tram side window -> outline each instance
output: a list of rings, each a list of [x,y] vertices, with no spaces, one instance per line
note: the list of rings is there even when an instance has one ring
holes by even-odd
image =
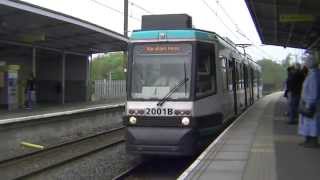
[[[244,82],[244,88],[247,88],[248,86],[248,76],[247,65],[244,64],[243,66],[243,70],[244,78],[243,76]]]
[[[244,89],[244,77],[243,64],[240,64],[240,75],[241,73],[240,77],[242,78],[240,78],[241,82],[241,89]]]
[[[229,64],[228,69],[228,83],[229,91],[233,91],[233,84],[234,78],[232,74],[233,72],[233,65],[232,61],[228,61],[230,62],[227,64]]]
[[[253,86],[256,87],[257,85],[256,76],[256,72],[257,71],[253,70]]]
[[[260,72],[258,72],[258,85],[261,86],[262,86],[262,81],[263,83],[262,78]]]
[[[241,72],[240,65],[241,64],[237,63],[237,70],[238,74],[237,72],[238,80],[238,90],[241,89]]]
[[[227,65],[228,62],[226,58],[225,57],[221,57],[220,59],[221,65],[222,76],[223,90],[224,92],[228,91],[228,72],[227,67],[228,63]]]
[[[236,86],[236,90],[239,90],[240,88],[240,78],[239,74],[240,76],[239,65],[236,61],[235,66],[235,78]]]
[[[197,50],[197,67],[196,82],[196,93],[197,97],[210,94],[216,92],[215,69],[215,62],[214,47],[213,45],[205,44],[199,44]]]
[[[259,86],[259,74],[257,70],[256,72],[256,78],[257,86]]]
[[[261,84],[261,80],[260,73],[261,72],[257,71],[257,83],[259,87]]]

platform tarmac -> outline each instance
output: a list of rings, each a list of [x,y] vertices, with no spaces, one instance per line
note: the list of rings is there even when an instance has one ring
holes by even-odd
[[[304,139],[297,134],[298,125],[287,125],[286,108],[286,99],[282,97],[283,93],[279,92],[264,97],[247,110],[202,153],[189,168],[184,171],[179,178],[180,180],[185,179],[201,179],[236,180],[315,180],[320,178],[320,148],[314,149],[305,148],[298,145]]]
[[[16,118],[22,118],[47,114],[57,113],[61,112],[79,110],[81,109],[96,108],[104,106],[120,105],[124,105],[125,99],[126,98],[112,98],[114,99],[110,99],[99,101],[90,102],[68,103],[62,105],[60,104],[52,104],[42,103],[34,105],[31,109],[21,108],[14,110],[9,111],[4,109],[0,109],[0,123],[9,119]]]

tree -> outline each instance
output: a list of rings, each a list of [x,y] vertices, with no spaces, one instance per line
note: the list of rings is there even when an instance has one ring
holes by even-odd
[[[283,61],[282,59],[282,65],[285,69],[289,67],[291,64],[291,58],[292,54],[290,52],[289,55],[288,53],[286,57]]]
[[[271,60],[267,59],[264,59],[257,62],[261,67],[262,69],[262,75],[264,90],[267,94],[268,93],[276,91],[283,89],[283,87],[286,77],[286,69],[281,65]]]
[[[111,79],[116,80],[124,80],[125,78],[125,74],[123,68],[125,67],[126,61],[124,60],[124,56],[122,52],[117,52],[113,53],[110,53],[99,56],[93,59],[92,66],[92,71],[91,76],[93,81],[94,80],[109,79],[111,73]]]

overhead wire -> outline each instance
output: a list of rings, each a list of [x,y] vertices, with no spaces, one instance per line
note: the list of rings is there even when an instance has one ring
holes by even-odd
[[[247,36],[246,36],[235,21],[229,14],[223,6],[219,1],[220,0],[216,0],[216,3],[229,20],[234,26],[236,30],[237,31],[232,30],[224,21],[213,8],[209,5],[207,1],[203,0],[201,0],[204,4],[218,19],[223,25],[236,39],[240,40],[240,39],[237,34],[238,34],[246,39],[255,46],[255,48],[262,52],[264,54],[268,56],[269,58],[274,59],[272,56],[267,53],[255,43]],[[118,13],[122,15],[124,15],[124,12],[120,10],[110,6],[97,0],[89,0],[96,4],[113,11]],[[132,1],[129,1],[130,5],[131,5],[149,14],[153,14],[151,11],[136,3]],[[134,16],[130,14],[129,17],[137,21],[141,22],[141,19]]]
[[[124,12],[115,8],[112,7],[106,4],[96,0],[88,0],[94,2],[96,4],[108,9],[118,13],[122,15],[124,15]],[[133,16],[134,15],[129,15],[129,17],[137,21],[141,22],[141,19]]]
[[[154,14],[152,12],[138,4],[134,2],[130,1],[129,0],[130,4],[130,5],[134,6],[139,9],[149,14]]]
[[[267,56],[271,59],[276,59],[274,57],[269,54],[264,50],[261,48],[248,37],[244,34],[242,34],[243,37],[249,41],[250,41],[250,42],[254,47]]]
[[[235,37],[239,40],[240,40],[238,36],[234,32],[222,19],[218,14],[205,0],[201,0],[205,5],[218,19],[229,31],[230,32],[235,36],[233,37]]]
[[[216,3],[219,7],[220,5],[220,7],[224,13],[225,13],[227,17],[235,26],[237,30],[241,28],[238,27],[238,25],[234,20],[225,9],[220,3],[219,0],[217,0]]]
[[[267,53],[255,43],[244,33],[243,32],[235,21],[230,15],[219,1],[220,0],[216,0],[216,4],[220,7],[223,12],[228,18],[231,23],[235,26],[236,30],[237,33],[252,43],[255,47],[257,49],[267,56],[272,59],[276,59],[274,57]]]

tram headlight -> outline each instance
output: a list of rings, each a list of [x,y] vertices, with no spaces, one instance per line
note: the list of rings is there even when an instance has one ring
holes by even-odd
[[[130,125],[131,124],[136,124],[137,122],[137,118],[132,116],[132,117],[129,118]]]
[[[187,126],[190,124],[190,119],[188,117],[184,117],[184,119],[183,117],[181,121],[182,125]]]

